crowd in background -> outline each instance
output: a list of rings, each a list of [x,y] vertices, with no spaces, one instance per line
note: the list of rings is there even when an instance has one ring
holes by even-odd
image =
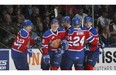
[[[97,29],[102,40],[106,45],[107,46],[116,46],[116,12],[115,8],[116,6],[102,5],[104,6],[99,5],[95,6],[87,5],[53,5],[19,5],[12,5],[14,6],[8,5],[1,5],[0,8],[0,48],[10,48],[13,42],[14,38],[17,34],[20,29],[23,28],[21,24],[26,19],[30,19],[33,23],[33,30],[31,34],[32,39],[33,38],[37,36],[40,36],[42,38],[43,33],[47,30],[50,29],[50,21],[55,17],[57,17],[61,24],[61,18],[68,15],[71,19],[75,16],[78,16],[80,19],[83,26],[84,22],[83,18],[86,16],[90,16],[94,18],[93,26]],[[93,8],[95,9],[92,9]]]
[[[116,6],[104,5],[103,6],[97,5],[99,6],[94,6],[94,27],[96,27],[98,29],[99,35],[104,43],[107,45],[105,46],[116,46],[116,9],[115,8]]]

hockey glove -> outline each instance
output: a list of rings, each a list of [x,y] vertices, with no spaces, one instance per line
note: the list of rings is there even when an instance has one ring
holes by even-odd
[[[101,48],[104,49],[105,48],[105,44],[102,42]]]
[[[100,45],[99,45],[101,49],[104,49],[105,48],[105,44],[101,41],[100,40]]]
[[[33,52],[31,47],[30,46],[27,50],[27,52],[29,55],[29,57],[32,57],[33,56]]]
[[[63,50],[67,50],[68,48],[68,44],[67,40],[62,40],[61,43],[61,49]]]
[[[41,45],[41,41],[42,41],[40,37],[38,37],[38,36],[34,38],[35,42],[39,45]]]
[[[88,42],[85,46],[85,50],[88,51],[90,51],[90,44]]]
[[[43,55],[43,63],[48,64],[50,64],[50,56],[48,55]]]

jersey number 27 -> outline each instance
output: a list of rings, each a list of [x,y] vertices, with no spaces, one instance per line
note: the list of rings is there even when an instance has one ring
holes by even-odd
[[[24,39],[19,39],[18,35],[17,37],[17,41],[15,42],[14,43],[15,46],[17,46],[18,50],[24,42]]]

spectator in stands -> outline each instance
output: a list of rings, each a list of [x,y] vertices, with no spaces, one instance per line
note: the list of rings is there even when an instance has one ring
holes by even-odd
[[[83,27],[84,22],[84,18],[89,15],[85,14],[87,13],[84,13],[83,7],[81,6],[78,7],[78,13],[74,16],[76,16],[81,20],[81,24]]]
[[[36,16],[39,16],[39,8],[35,7],[33,8],[33,12],[30,17],[30,18],[33,23],[35,23],[35,20]]]
[[[107,26],[109,26],[110,22],[111,21],[107,18],[108,16],[108,12],[107,11],[103,11],[101,16],[97,19],[97,25],[99,29],[99,34],[101,34],[102,30]]]
[[[48,16],[49,18],[51,13],[47,11],[46,11],[44,15],[44,17]],[[53,17],[55,16],[50,16]]]
[[[42,39],[42,36],[45,31],[43,29],[43,23],[41,22],[36,24],[38,25],[37,26],[36,31],[37,35],[41,37]]]
[[[35,19],[34,25],[35,24],[42,22],[41,21],[41,17],[40,16],[36,16]]]
[[[12,33],[14,33],[15,28],[14,30],[13,25],[11,17],[9,14],[5,14],[4,17],[4,19],[2,23],[1,24],[2,28],[3,28],[8,31]]]
[[[24,21],[23,17],[21,15],[17,15],[15,19],[14,27],[15,29],[15,34],[17,34],[20,29],[24,27],[22,27],[22,22]]]
[[[13,13],[13,6],[9,5],[7,7],[6,5],[6,10],[7,14],[8,14],[12,15]]]
[[[107,45],[105,46],[112,46],[114,39],[113,41],[112,36],[109,29],[109,26],[108,26],[104,27],[104,28],[100,36],[102,41]]]
[[[37,24],[41,23],[41,19],[40,16],[35,16],[35,21],[33,23],[33,30],[31,31],[36,31],[37,25]]]
[[[43,24],[44,30],[46,30],[50,29],[50,18],[47,16],[46,16],[43,23],[44,25]]]
[[[18,9],[15,9],[14,15],[15,19],[17,16],[21,16],[23,20],[25,19],[24,15],[22,13],[21,8],[16,8]]]
[[[33,12],[33,6],[32,5],[29,5],[25,6],[21,9],[23,10],[22,13],[23,13],[25,18],[28,19],[29,19]]]
[[[108,5],[105,5],[101,6],[102,7],[98,10],[98,14],[101,15],[102,15],[103,10],[104,11],[107,11],[108,15],[109,20],[110,19],[113,19],[113,12],[112,8]]]
[[[14,18],[13,13],[14,9],[13,6],[9,5],[7,6],[6,7],[6,14],[9,14],[11,16],[12,22]]]
[[[3,32],[3,38],[2,39],[3,43],[10,47],[11,47],[12,42],[13,44],[13,39],[15,35],[14,36],[15,32],[15,28],[13,26],[12,19],[11,21],[11,16],[9,14],[5,14],[4,19],[5,20],[1,23],[1,27],[3,31],[2,34]],[[12,41],[11,42],[11,40],[12,40]]]

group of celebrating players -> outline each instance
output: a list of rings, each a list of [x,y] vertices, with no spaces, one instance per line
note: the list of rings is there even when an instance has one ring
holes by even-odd
[[[97,31],[96,29],[92,27],[92,18],[88,16],[87,15],[84,19],[84,27],[81,27],[81,22],[79,18],[78,17],[74,17],[71,23],[71,20],[69,16],[65,16],[64,18],[63,16],[61,23],[62,27],[60,27],[59,22],[57,18],[52,19],[51,22],[51,29],[47,30],[43,35],[42,42],[42,48],[41,46],[42,54],[41,69],[44,70],[59,70],[57,69],[66,70],[72,70],[74,66],[75,70],[93,70],[96,63],[99,57],[100,51],[100,47],[104,48],[104,43],[99,40],[99,36]],[[34,43],[40,41],[40,39],[36,38],[32,39],[31,37],[30,39],[30,33],[32,29],[32,23],[30,20],[26,20],[21,24],[25,27],[19,31],[16,38],[15,37],[14,44],[13,42],[11,53],[12,51],[12,58],[14,62],[15,66],[17,70],[29,70],[29,66],[27,60],[27,52],[31,57],[33,54],[31,47]]]

